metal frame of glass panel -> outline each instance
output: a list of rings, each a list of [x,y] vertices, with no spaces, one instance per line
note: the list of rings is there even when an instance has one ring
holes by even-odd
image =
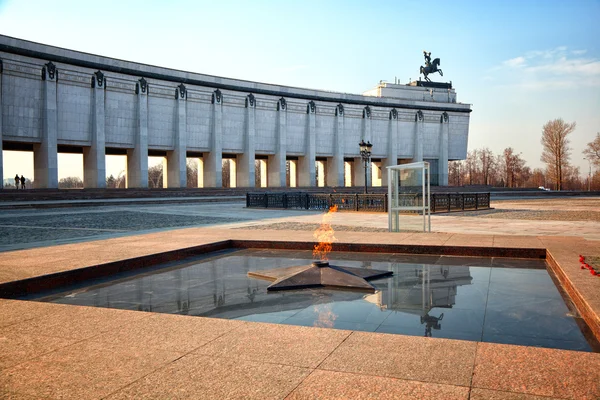
[[[388,171],[388,230],[391,232],[400,232],[399,216],[401,212],[420,212],[423,216],[423,232],[431,232],[430,209],[430,163],[424,162],[418,162],[387,167]],[[403,174],[406,178],[410,175],[413,179],[420,177],[419,185],[421,189],[420,193],[416,192],[410,195],[410,201],[407,201],[407,195],[401,191],[403,180]]]

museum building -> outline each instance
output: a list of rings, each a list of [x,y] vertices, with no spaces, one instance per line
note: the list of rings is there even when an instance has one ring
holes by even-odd
[[[126,156],[126,187],[148,187],[148,157],[164,157],[164,187],[187,187],[186,163],[192,160],[198,164],[198,187],[365,186],[378,186],[386,182],[386,166],[426,160],[431,164],[432,184],[448,185],[448,161],[466,159],[471,105],[457,102],[456,92],[451,84],[416,81],[405,84],[381,82],[373,89],[359,95],[291,87],[212,76],[135,63],[46,45],[0,35],[0,150],[27,151],[33,152],[35,188],[58,188],[58,153],[77,153],[83,156],[84,187],[106,188],[106,155]],[[358,143],[363,141],[372,143],[371,173],[365,175]],[[0,176],[4,176],[2,155],[0,151]]]

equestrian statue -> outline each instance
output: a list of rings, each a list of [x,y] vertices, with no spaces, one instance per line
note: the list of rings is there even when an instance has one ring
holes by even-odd
[[[438,67],[441,63],[439,58],[435,58],[432,62],[431,59],[431,52],[423,51],[425,60],[425,66],[420,66],[420,74],[424,74],[424,78],[428,83],[432,81],[428,78],[428,74],[439,72],[442,77],[444,73]]]

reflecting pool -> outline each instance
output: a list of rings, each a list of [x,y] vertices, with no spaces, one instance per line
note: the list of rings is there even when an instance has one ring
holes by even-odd
[[[247,277],[247,273],[252,271],[307,264],[313,260],[310,251],[291,251],[246,249],[222,251],[176,263],[170,263],[136,274],[130,273],[66,289],[60,293],[44,294],[27,297],[34,300],[70,304],[285,324],[479,341],[599,352],[600,347],[565,295],[558,289],[550,275],[543,260],[433,256],[371,253],[330,253],[329,260],[332,264],[394,271],[391,277],[370,281],[378,290],[373,293],[320,289],[267,293],[266,287],[272,282]]]

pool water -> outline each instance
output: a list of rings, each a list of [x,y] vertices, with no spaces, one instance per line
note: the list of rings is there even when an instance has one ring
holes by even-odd
[[[60,293],[42,294],[28,299],[59,303],[285,324],[422,336],[567,349],[582,351],[599,351],[600,347],[565,295],[557,287],[546,268],[545,260],[457,257],[370,253],[330,253],[330,264],[394,271],[392,277],[371,281],[378,291],[373,293],[320,289],[267,293],[270,282],[247,277],[249,271],[309,264],[312,260],[312,252],[246,249],[221,251],[181,262],[166,264],[138,274],[124,274],[83,286],[68,288]]]

